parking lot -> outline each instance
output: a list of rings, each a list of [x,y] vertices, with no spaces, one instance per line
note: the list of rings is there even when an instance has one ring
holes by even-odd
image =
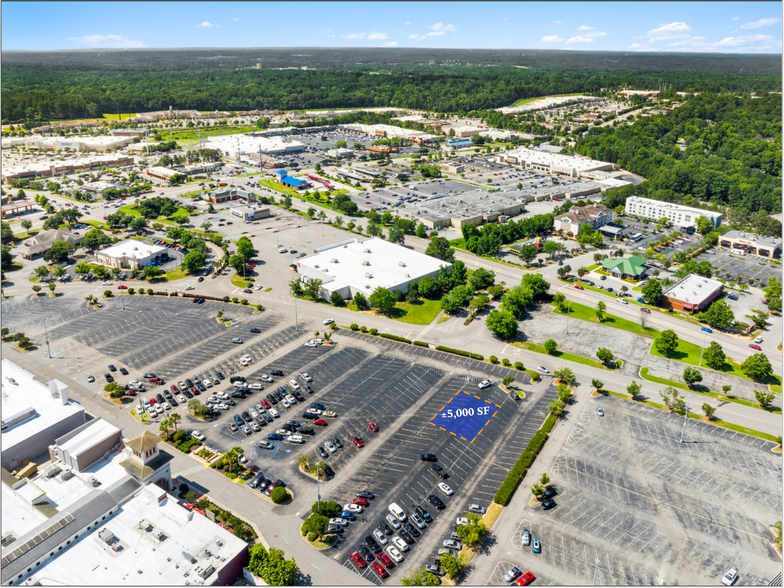
[[[723,277],[728,277],[733,280],[740,278],[745,283],[749,283],[752,279],[755,286],[766,286],[770,276],[781,276],[781,264],[779,260],[772,260],[750,255],[743,256],[723,248],[715,247],[699,255],[695,260],[700,261],[707,260],[715,267],[714,274]]]
[[[737,585],[767,585],[781,570],[781,560],[773,549],[771,527],[781,517],[781,458],[770,451],[775,444],[699,421],[687,420],[683,443],[679,443],[683,422],[680,416],[613,397],[599,397],[578,408],[575,426],[551,464],[544,466],[558,491],[556,507],[548,511],[526,507],[511,541],[516,558],[501,557],[524,571],[532,570],[541,584],[588,584],[596,573],[596,585],[687,584],[697,585],[718,583],[723,573],[732,566],[741,574]],[[525,529],[542,542],[542,554],[534,554],[520,540]],[[602,406],[605,416],[598,416],[596,406]]]

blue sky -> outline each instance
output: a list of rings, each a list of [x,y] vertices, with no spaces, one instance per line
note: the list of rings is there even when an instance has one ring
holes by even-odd
[[[243,3],[233,2],[4,2],[2,17],[2,50],[52,50],[98,48],[238,47],[384,47],[547,49],[633,51],[701,51],[731,53],[781,53],[781,2],[581,2],[449,2],[415,2],[320,3],[298,2]]]

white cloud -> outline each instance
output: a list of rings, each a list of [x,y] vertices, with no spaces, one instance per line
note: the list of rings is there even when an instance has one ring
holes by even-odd
[[[648,31],[648,35],[655,35],[661,33],[687,32],[692,30],[690,26],[683,22],[673,22],[671,23],[662,25],[657,28]]]
[[[550,35],[548,36],[544,36],[541,40],[540,42],[547,43],[559,43],[563,41],[564,39],[555,35]]]
[[[143,42],[132,40],[126,36],[122,35],[108,34],[110,35],[85,35],[78,37],[71,37],[66,40],[82,45],[100,48],[142,48],[147,46]]]
[[[593,38],[582,36],[574,36],[576,37],[569,38],[566,42],[566,44],[585,43],[591,43],[593,42]]]
[[[407,37],[411,40],[424,40],[426,37],[423,35],[412,34]]]
[[[758,35],[751,35],[735,37],[726,37],[712,46],[716,48],[725,47],[733,47],[744,46],[750,43],[752,44],[761,42],[768,43],[773,41],[773,37],[769,35],[756,34]]]
[[[627,47],[629,49],[634,49],[642,47],[642,45],[638,43],[635,43]]]
[[[727,37],[714,44],[715,46],[720,47],[736,46],[745,44],[746,41],[744,39],[737,37]]]
[[[208,28],[219,27],[219,25],[211,23],[209,21],[205,21],[198,25],[197,24],[197,28]]]
[[[586,25],[582,25],[578,27],[579,32],[580,31],[589,31],[593,29],[595,27],[590,27]]]
[[[756,29],[765,27],[773,25],[781,21],[779,18],[763,18],[759,20],[741,25],[740,29]]]
[[[603,32],[594,31],[592,32],[586,33],[585,37],[589,37],[593,38],[598,37],[603,37],[607,35],[607,33]]]
[[[672,40],[689,38],[690,36],[687,32],[682,34],[667,34],[655,36],[648,39],[649,43],[654,43],[660,41],[667,41]]]
[[[411,24],[411,21],[408,21],[404,23],[406,27],[407,26]]]
[[[555,20],[554,22],[553,20],[553,24],[560,25],[563,23],[559,20]]]
[[[667,47],[673,48],[680,47],[686,47],[699,48],[711,45],[707,42],[701,40],[706,38],[704,37],[692,37],[691,39],[667,44]]]
[[[432,37],[441,36],[445,35],[445,32],[443,31],[432,31],[428,33],[427,32],[427,36]]]
[[[734,17],[733,16],[732,20],[735,21],[739,20],[740,17],[736,17],[738,16]]]
[[[354,40],[357,40],[364,39],[366,35],[365,33],[351,33],[351,34],[343,36],[343,38]]]
[[[233,21],[239,21],[240,19],[236,17],[232,18]]]
[[[383,47],[394,47],[398,46],[398,43],[395,41],[390,41],[392,42],[385,43],[384,42]]]
[[[375,31],[368,34],[367,37],[368,40],[386,40],[388,37],[388,35],[384,33],[376,32]]]
[[[428,28],[433,31],[456,31],[456,27],[452,24],[443,25],[442,21],[432,25]]]

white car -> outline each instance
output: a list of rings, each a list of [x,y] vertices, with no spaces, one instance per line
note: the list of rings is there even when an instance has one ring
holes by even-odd
[[[262,390],[263,388],[264,387],[260,384],[258,383],[254,383],[249,386],[249,388],[252,390]]]
[[[456,525],[459,526],[466,526],[470,525],[470,521],[468,518],[462,517],[458,517],[456,520]]]
[[[313,381],[313,379],[308,372],[304,372],[300,374],[300,378],[304,381],[309,383]]]
[[[223,403],[219,403],[219,404],[214,405],[214,409],[221,410],[229,410],[229,405]]]
[[[259,284],[257,285],[256,285],[254,289],[256,290],[260,290],[264,287],[263,286]]]
[[[378,542],[382,545],[387,545],[388,541],[385,535],[381,530],[377,529],[373,530],[373,535]]]
[[[725,574],[722,579],[722,583],[727,586],[732,586],[738,577],[738,572],[734,568],[730,568]]]
[[[280,400],[280,401],[283,406],[290,409],[291,405],[287,398],[285,397]]]
[[[294,390],[299,390],[300,388],[299,384],[296,382],[297,381],[293,379],[289,381],[289,386]]]
[[[396,530],[401,528],[400,521],[399,523],[398,519],[391,514],[387,514],[385,518],[388,523]]]
[[[398,549],[395,546],[391,545],[386,548],[387,552],[391,559],[392,559],[397,563],[401,563],[404,559],[402,555]]]
[[[291,435],[290,431],[289,431],[286,429],[279,429],[275,431],[275,433],[280,435],[287,436]]]
[[[274,381],[269,375],[263,374],[265,375],[260,376],[259,379],[264,382],[271,383],[275,382]]]
[[[349,522],[345,519],[337,517],[336,518],[332,518],[329,520],[329,524],[332,525],[338,525],[343,527],[348,526]]]
[[[324,444],[330,453],[334,453],[338,450],[332,441],[326,441]]]
[[[353,504],[346,504],[342,507],[344,511],[348,511],[353,513],[358,514],[363,512],[363,508],[359,505]]]
[[[277,410],[273,408],[269,408],[271,409],[268,409],[268,413],[274,418],[279,418],[280,416]]]
[[[478,385],[478,386],[480,389],[484,389],[489,387],[492,385],[490,381],[486,380],[482,380]]]
[[[179,403],[184,404],[187,402],[185,397],[182,395],[180,394],[176,396]]]
[[[543,366],[538,366],[538,371],[545,374],[549,374],[550,372],[548,369]]]
[[[196,439],[200,441],[204,441],[205,440],[205,436],[201,433],[197,431],[191,431],[191,436]]]
[[[755,343],[759,344],[763,342],[763,338],[760,336],[759,336],[754,339],[754,343]]]
[[[312,414],[317,415],[321,415],[322,413],[323,412],[319,409],[313,408],[309,408],[308,411],[309,412]]]
[[[409,550],[407,543],[401,538],[397,536],[392,537],[391,541],[400,551],[405,552]]]
[[[152,418],[156,418],[157,416],[157,412],[152,408],[154,407],[149,407],[147,410],[148,415]]]
[[[329,325],[334,323],[335,321],[332,319],[327,319],[323,321],[324,326],[325,325]]]
[[[160,404],[157,404],[153,406],[158,415],[162,415],[165,412],[163,408]]]
[[[171,406],[168,402],[164,402],[162,405],[165,410],[171,410]]]
[[[297,404],[297,403],[296,399],[292,396],[290,395],[286,395],[285,398],[290,404],[291,405]]]
[[[245,358],[240,358],[239,362],[244,366],[248,366],[250,364],[250,360]]]
[[[108,286],[113,285],[113,283],[109,281],[104,281],[102,285],[104,286]]]
[[[253,421],[251,421],[250,424],[251,429],[255,432],[259,432],[261,429],[257,422]]]
[[[256,418],[259,416],[258,412],[255,408],[251,407],[249,410],[250,413],[252,417]]]
[[[438,484],[438,487],[445,495],[450,496],[454,494],[454,492],[448,485],[443,482],[442,482]]]

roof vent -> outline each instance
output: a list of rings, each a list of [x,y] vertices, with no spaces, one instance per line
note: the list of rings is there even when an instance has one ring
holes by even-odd
[[[367,290],[370,290],[371,289],[371,285],[367,284],[365,285],[367,286],[365,286]]]
[[[365,248],[364,250],[363,248],[363,253],[371,253],[371,250],[369,248]]]
[[[405,276],[408,278],[410,278],[410,274],[406,273]]]
[[[371,273],[366,273],[365,276],[366,278],[370,279],[374,278],[373,277]]]
[[[370,262],[366,260],[362,262],[362,265],[365,266],[369,266],[370,264]]]
[[[331,261],[331,263],[338,263],[338,259],[336,258],[332,258]]]
[[[316,268],[318,268],[321,267],[317,264],[313,266]]]
[[[406,267],[406,263],[402,261],[400,261],[399,264],[400,267]]]

